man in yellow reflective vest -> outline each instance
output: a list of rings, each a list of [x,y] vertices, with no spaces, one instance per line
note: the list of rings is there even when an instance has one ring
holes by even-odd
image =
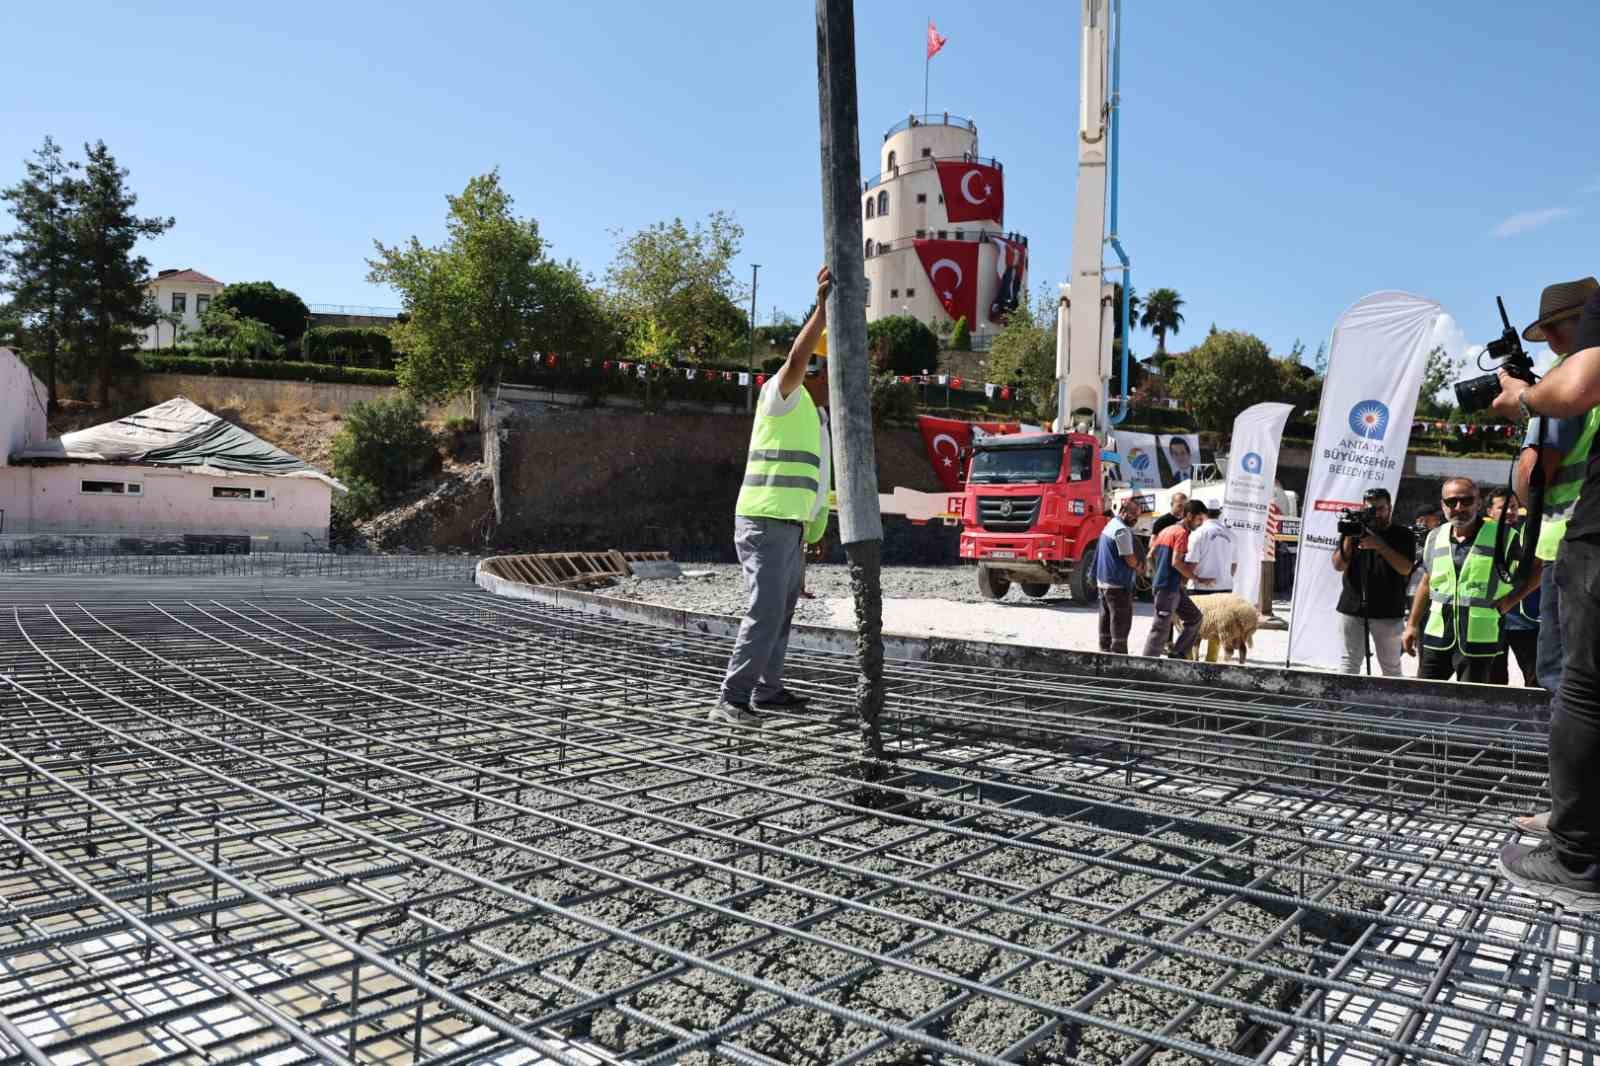
[[[1500,650],[1501,615],[1516,605],[1518,591],[1494,574],[1493,555],[1497,523],[1484,520],[1479,512],[1479,494],[1475,481],[1458,477],[1445,481],[1441,499],[1449,521],[1429,534],[1422,557],[1428,579],[1418,586],[1402,638],[1405,653],[1418,655],[1418,636],[1422,636],[1418,678],[1489,683],[1494,660]]]
[[[783,686],[783,670],[794,610],[802,587],[805,544],[818,542],[826,531],[831,480],[831,447],[826,428],[827,377],[825,360],[808,374],[808,365],[824,336],[826,299],[832,283],[826,266],[817,275],[816,308],[799,333],[782,368],[764,384],[758,397],[743,481],[735,509],[735,543],[749,598],[716,706],[709,711],[710,721],[742,726],[761,726],[761,712],[791,713],[802,709],[806,702]]]

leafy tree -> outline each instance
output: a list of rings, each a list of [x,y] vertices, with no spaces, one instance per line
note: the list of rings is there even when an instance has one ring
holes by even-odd
[[[181,353],[200,357],[236,360],[278,358],[284,354],[284,347],[278,335],[265,323],[243,316],[234,309],[212,305],[202,317],[202,328],[200,333],[188,339]]]
[[[1168,288],[1158,288],[1150,292],[1144,299],[1139,325],[1149,330],[1157,337],[1157,353],[1165,353],[1165,340],[1168,334],[1178,334],[1184,318],[1180,311],[1184,302],[1175,290]]]
[[[1278,370],[1280,394],[1276,398],[1294,406],[1293,418],[1299,418],[1305,410],[1315,411],[1319,403],[1322,380],[1311,367],[1291,356],[1275,361]]]
[[[1218,331],[1171,366],[1171,393],[1191,410],[1202,430],[1227,431],[1239,412],[1256,403],[1279,398],[1283,378],[1264,341],[1250,334],[1238,331]]]
[[[868,323],[868,352],[878,372],[901,375],[917,374],[937,369],[940,348],[938,336],[925,324],[913,316],[890,316]]]
[[[112,371],[124,349],[135,344],[135,330],[150,327],[154,321],[146,310],[144,283],[150,269],[149,261],[133,253],[139,239],[162,235],[175,223],[172,218],[140,217],[132,213],[138,198],[124,185],[129,171],[119,166],[103,141],[87,147],[82,181],[74,183],[77,203],[71,226],[77,261],[77,305],[82,309],[86,359],[98,372],[100,403],[109,406]]]
[[[370,486],[381,499],[393,499],[402,493],[419,477],[428,471],[437,459],[437,441],[423,424],[423,408],[408,396],[392,396],[381,400],[353,403],[343,416],[344,426],[331,444],[334,475],[354,488],[363,483]],[[364,502],[361,509],[371,511]]]
[[[1327,359],[1327,348],[1326,341],[1322,341],[1312,359],[1310,364],[1318,377],[1323,379],[1326,375],[1328,366]]]
[[[25,176],[18,184],[0,191],[16,222],[16,230],[0,236],[0,267],[6,274],[0,281],[0,291],[10,291],[11,340],[24,350],[32,367],[41,371],[48,390],[50,412],[58,406],[58,377],[80,324],[78,260],[71,220],[75,211],[78,163],[64,159],[60,147],[48,137],[25,166]]]
[[[460,196],[448,196],[447,235],[444,244],[427,248],[415,237],[391,248],[375,241],[376,257],[369,260],[369,281],[393,287],[400,295],[408,318],[395,329],[396,348],[404,353],[397,366],[398,379],[409,395],[427,402],[470,391],[476,404],[477,390],[491,385],[506,365],[524,365],[564,334],[560,318],[571,305],[571,269],[548,262],[536,220],[512,215],[513,199],[502,187],[497,170],[470,179]]]
[[[767,325],[757,326],[753,332],[755,353],[758,363],[774,357],[781,359],[785,357],[798,335],[801,325],[799,321],[786,314],[775,312],[771,323]]]
[[[966,352],[971,351],[972,343],[972,336],[964,315],[955,321],[950,342],[951,348],[956,351]]]
[[[1445,394],[1455,375],[1453,365],[1443,347],[1435,345],[1427,355],[1416,413],[1420,416],[1439,418],[1449,414],[1453,405],[1448,399],[1440,400],[1440,394]]]
[[[623,313],[631,320],[630,333],[650,317],[685,348],[674,354],[702,362],[748,356],[748,315],[735,303],[741,292],[731,272],[731,262],[739,253],[744,231],[731,215],[718,211],[691,229],[679,218],[657,224],[626,237],[619,236],[619,249],[607,273],[607,283]]]
[[[309,309],[299,296],[268,281],[235,283],[228,284],[211,304],[211,309],[235,312],[240,317],[254,320],[266,324],[283,342],[292,342],[300,338],[307,328]]]
[[[1054,417],[1055,359],[1055,326],[1041,323],[1037,302],[1023,299],[1011,314],[1004,328],[992,344],[989,355],[989,375],[994,382],[1023,387],[1027,401],[1027,408],[1036,418]]]

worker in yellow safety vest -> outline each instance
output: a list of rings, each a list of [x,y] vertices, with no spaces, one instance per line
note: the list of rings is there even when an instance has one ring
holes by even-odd
[[[1501,615],[1515,606],[1517,590],[1496,575],[1493,557],[1498,523],[1485,520],[1479,512],[1479,493],[1474,480],[1458,477],[1445,481],[1441,499],[1449,521],[1429,534],[1422,557],[1429,578],[1418,586],[1401,642],[1406,653],[1417,655],[1419,630],[1422,637],[1417,678],[1433,680],[1461,680],[1489,684],[1494,661],[1500,650]],[[1422,628],[1423,613],[1427,614],[1426,629]]]
[[[761,726],[761,713],[793,713],[803,709],[806,701],[783,686],[783,671],[793,614],[802,588],[805,544],[820,541],[827,527],[832,458],[826,416],[828,382],[825,359],[812,360],[824,340],[826,298],[832,283],[826,266],[818,273],[816,308],[799,333],[782,368],[763,385],[758,396],[742,486],[735,507],[735,544],[749,599],[721,689],[720,701],[709,712],[710,721],[740,726]]]

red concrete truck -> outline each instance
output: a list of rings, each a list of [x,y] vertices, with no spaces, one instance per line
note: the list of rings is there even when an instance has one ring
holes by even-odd
[[[1028,597],[1044,597],[1053,585],[1065,583],[1078,602],[1093,603],[1097,595],[1094,570],[1098,537],[1107,522],[1099,443],[1095,437],[1084,433],[1042,433],[986,437],[974,442],[959,513],[962,524],[959,557],[975,562],[980,592],[989,599],[1000,599],[1016,581]]]

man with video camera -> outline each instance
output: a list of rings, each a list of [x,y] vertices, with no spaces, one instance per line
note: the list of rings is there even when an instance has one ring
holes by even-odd
[[[1526,891],[1580,913],[1600,912],[1600,452],[1593,447],[1600,420],[1600,287],[1592,278],[1547,289],[1541,300],[1541,317],[1523,335],[1532,340],[1548,339],[1572,352],[1535,385],[1502,370],[1493,409],[1506,417],[1585,418],[1584,431],[1549,479],[1546,507],[1561,506],[1571,484],[1578,485],[1556,553],[1553,582],[1564,653],[1559,687],[1554,698],[1549,745],[1549,784],[1553,806],[1547,828],[1550,839],[1535,846],[1508,844],[1498,853],[1501,874]],[[1559,303],[1574,303],[1577,290],[1587,290],[1575,315],[1570,306],[1549,311]]]
[[[1384,676],[1402,676],[1402,631],[1406,609],[1407,580],[1414,566],[1415,536],[1409,528],[1392,524],[1392,500],[1387,489],[1369,488],[1363,495],[1364,508],[1339,519],[1340,544],[1332,557],[1334,570],[1343,574],[1342,590],[1336,608],[1344,644],[1341,672],[1358,675],[1368,655],[1368,636]]]

